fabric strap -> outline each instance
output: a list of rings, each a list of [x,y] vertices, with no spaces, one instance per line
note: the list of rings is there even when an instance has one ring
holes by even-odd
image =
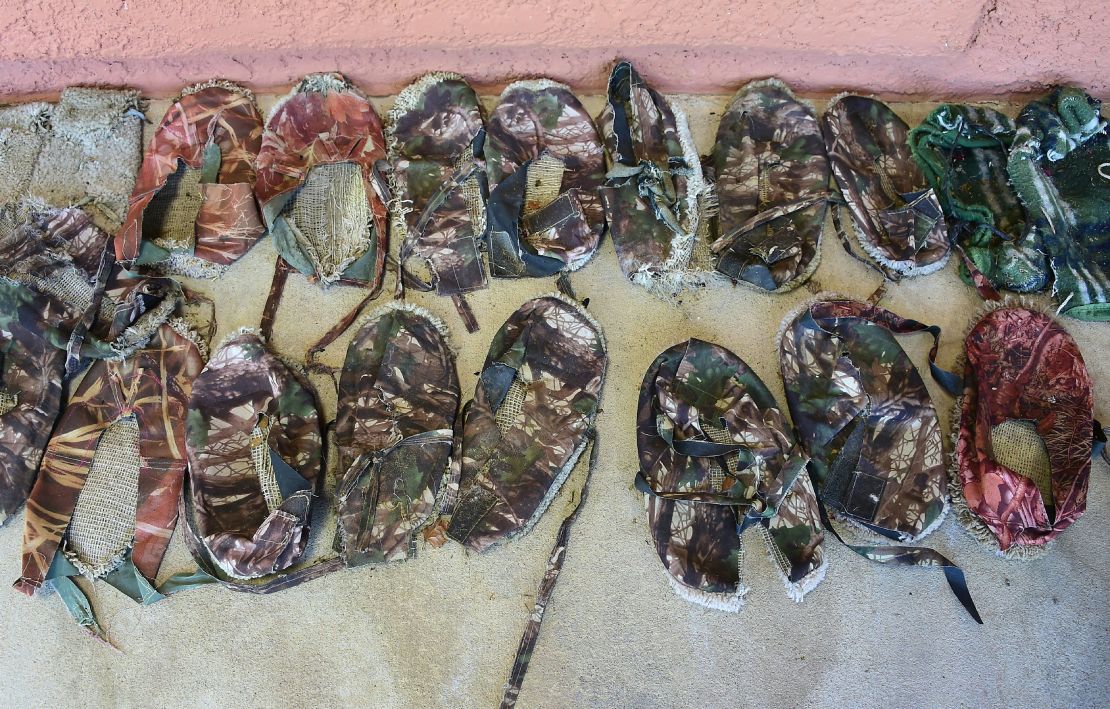
[[[580,511],[589,491],[589,485],[598,458],[596,428],[588,432],[590,451],[585,479],[558,531],[555,543],[549,556],[544,575],[538,587],[535,604],[518,647],[515,660],[509,678],[504,687],[501,704],[501,709],[511,709],[516,706],[521,688],[537,642],[546,610],[552,599],[555,587],[566,557],[570,530]]]

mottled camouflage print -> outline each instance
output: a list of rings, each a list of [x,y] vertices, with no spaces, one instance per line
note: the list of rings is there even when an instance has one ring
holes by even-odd
[[[1059,303],[1063,314],[1085,320],[1103,321],[1110,319],[1110,128],[1101,115],[1101,102],[1078,88],[1060,86],[1047,97],[1032,102],[1023,109],[1017,120],[1017,128],[1007,167],[1012,185],[1028,212],[1032,229],[1040,238],[1049,256],[1053,275],[1052,293]]]
[[[604,215],[597,189],[605,182],[604,152],[591,117],[567,86],[546,80],[516,82],[505,89],[488,122],[488,135],[485,149],[492,223],[499,203],[505,212],[502,224],[489,227],[491,274],[502,277],[549,275],[560,270],[576,271],[595,254],[604,226]],[[562,179],[553,202],[529,203],[525,174],[528,168],[545,155],[563,164]]]
[[[0,525],[22,505],[29,493],[55,421],[60,414],[63,381],[66,373],[67,350],[79,352],[102,295],[101,270],[107,267],[103,257],[109,237],[95,226],[85,212],[72,208],[37,213],[8,236],[0,236],[0,422]]]
[[[921,275],[940,269],[947,260],[950,248],[940,203],[912,157],[908,143],[908,125],[887,106],[876,99],[849,95],[833,101],[822,118],[822,129],[831,168],[863,249],[882,266],[902,275]]]
[[[236,85],[201,85],[185,91],[167,111],[152,139],[141,166],[123,225],[116,236],[115,248],[117,260],[147,264],[161,263],[169,270],[194,275],[214,276],[243,255],[264,232],[254,195],[254,162],[261,145],[262,119],[250,92]],[[205,170],[214,159],[219,161],[214,175],[201,175],[201,200],[195,221],[195,230],[186,236],[187,243],[157,243],[143,233],[145,212],[172,176],[183,166],[191,170]]]
[[[201,369],[203,359],[196,343],[166,322],[155,331],[153,339],[134,355],[123,359],[98,361],[90,368],[64,410],[45,453],[41,471],[28,500],[23,539],[22,574],[15,587],[29,595],[42,585],[64,538],[80,494],[84,486],[103,431],[122,417],[134,415],[138,420],[140,461],[134,539],[129,555],[140,573],[148,580],[154,579],[174,528],[186,465],[185,436],[186,407],[193,380]]]
[[[694,338],[665,350],[650,367],[641,386],[637,419],[637,438],[642,482],[646,484],[648,523],[658,553],[676,589],[686,598],[713,607],[737,611],[748,588],[741,577],[742,533],[749,526],[759,527],[792,595],[798,600],[821,580],[825,566],[819,510],[805,467],[807,459],[792,437],[788,423],[759,377],[730,350]]]
[[[397,95],[386,130],[392,171],[394,233],[402,238],[400,260],[408,285],[450,296],[486,287],[486,278],[479,247],[484,225],[485,183],[482,147],[484,124],[482,109],[477,95],[461,76],[447,73],[426,75]],[[430,271],[430,283],[421,273]]]
[[[607,105],[598,119],[610,168],[606,184],[599,192],[622,272],[626,277],[647,287],[671,295],[684,286],[693,284],[691,258],[707,188],[684,115],[672,109],[668,101],[646,83],[628,62],[620,62],[614,67],[609,80]]]
[[[996,289],[1030,292],[1042,290],[1048,281],[1048,266],[1041,237],[1027,219],[1024,208],[1010,184],[1006,168],[1007,158],[1015,133],[1014,123],[1008,116],[985,107],[946,104],[938,107],[918,126],[911,131],[909,138],[914,157],[936,193],[944,211],[953,244],[964,258],[960,271],[961,278],[973,286],[976,275],[968,269],[969,263]],[[984,297],[997,296],[984,289],[979,288]]]
[[[733,98],[720,123],[711,159],[720,209],[710,249],[718,255],[717,269],[731,278],[770,292],[784,292],[799,286],[817,269],[827,206],[829,166],[818,121],[812,107],[796,98],[789,88],[775,80],[750,83]]]
[[[446,340],[446,329],[430,314],[411,305],[391,304],[371,316],[350,343],[340,378],[335,436],[341,474],[337,484],[338,548],[349,565],[404,560],[414,556],[416,534],[437,518],[452,448],[454,422],[461,394],[453,355]]]
[[[895,334],[924,331],[926,326],[900,317],[884,309],[851,299],[819,299],[800,310],[785,326],[781,339],[780,362],[789,408],[801,440],[811,456],[810,469],[822,499],[836,511],[853,520],[888,532],[904,541],[916,540],[931,530],[947,511],[946,472],[941,429],[935,408],[920,375],[895,338]]]
[[[301,560],[308,542],[311,503],[322,474],[322,437],[315,393],[311,386],[269,351],[259,336],[250,332],[238,332],[220,346],[195,381],[186,420],[192,501],[196,528],[206,550],[221,571],[236,579],[252,579],[280,572]],[[251,455],[256,447],[268,458],[278,489],[266,497],[257,458]],[[196,559],[205,568],[205,559]]]
[[[447,534],[477,552],[506,539],[527,532],[552,500],[587,444],[598,406],[608,360],[604,338],[597,323],[576,303],[555,294],[527,301],[507,321],[493,338],[473,399],[464,410],[461,468],[455,506]]]
[[[389,190],[381,171],[386,159],[385,142],[381,120],[368,100],[344,77],[334,74],[308,75],[277,105],[268,119],[256,165],[257,178],[255,192],[266,225],[270,230],[280,255],[293,267],[315,280],[333,281],[340,277],[345,282],[361,284],[375,290],[383,279],[387,232],[387,206]],[[315,166],[351,162],[359,168],[371,214],[370,247],[339,274],[318,273],[319,258],[305,239],[295,235],[282,211]]]
[[[962,495],[972,516],[961,520],[1004,553],[1024,547],[1042,547],[1077,520],[1085,511],[1091,465],[1093,393],[1091,380],[1076,342],[1049,315],[1025,308],[1008,306],[992,310],[976,322],[965,339],[966,361],[956,440],[958,480],[953,480],[953,490]],[[1034,481],[996,461],[993,451],[992,429],[1005,421],[1031,422],[1046,448],[1051,469],[1052,499],[1044,499]]]

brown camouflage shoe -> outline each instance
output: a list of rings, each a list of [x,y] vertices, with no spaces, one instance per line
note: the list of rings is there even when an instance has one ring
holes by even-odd
[[[499,542],[527,532],[549,505],[590,441],[608,360],[604,338],[597,323],[577,303],[554,293],[527,302],[510,317],[493,338],[474,397],[463,411],[460,477],[448,494],[457,499],[447,535],[475,551],[482,551]]]
[[[460,395],[454,357],[448,345],[446,327],[427,311],[409,304],[390,303],[369,318],[349,345],[340,381],[335,434],[341,472],[336,495],[338,530],[336,546],[349,565],[405,560],[415,555],[417,534],[437,519],[452,451],[453,431]]]
[[[315,393],[309,384],[269,351],[259,336],[246,330],[235,333],[220,346],[195,381],[188,408],[186,441],[190,465],[186,518],[191,549],[203,572],[233,581],[266,580],[299,562],[308,544],[311,504],[323,475],[321,423]]]
[[[821,582],[826,569],[821,524],[813,488],[805,469],[808,458],[795,441],[774,399],[757,375],[731,351],[693,338],[661,353],[649,368],[640,391],[637,426],[640,472],[636,484],[645,494],[649,527],[672,586],[684,598],[715,609],[739,611],[748,588],[741,575],[744,553],[742,534],[750,527],[757,527],[792,599],[799,601]]]
[[[399,257],[405,286],[456,298],[487,286],[480,245],[485,226],[486,177],[482,160],[485,135],[483,113],[478,96],[459,74],[435,73],[424,76],[399,93],[388,116],[387,139],[391,164],[391,189],[393,197],[392,226],[394,234],[402,238]]]
[[[1093,419],[1092,383],[1077,344],[1050,315],[1012,303],[991,309],[974,323],[965,340],[964,386],[955,427],[956,456],[950,486],[959,519],[973,535],[1005,557],[1034,558],[1046,552],[1048,544],[1085,513],[1094,436],[1099,432]]]
[[[255,160],[261,146],[262,120],[250,91],[227,82],[211,82],[187,88],[173,103],[159,125],[145,154],[123,226],[116,237],[115,247],[117,260],[143,266],[156,265],[162,270],[194,277],[218,277],[253,245],[264,232],[254,197]]]
[[[70,579],[77,575],[103,580],[139,602],[149,603],[161,597],[151,586],[175,526],[185,467],[185,436],[186,406],[193,381],[203,365],[203,341],[181,320],[164,320],[131,356],[94,362],[68,403],[47,448],[39,476],[29,498],[24,529],[22,574],[15,587],[29,595],[49,580],[76,619],[91,632],[102,635],[84,595]]]
[[[272,234],[279,256],[271,291],[263,312],[261,330],[263,337],[270,337],[288,270],[295,269],[325,286],[336,282],[370,289],[364,304],[377,294],[383,278],[386,252],[389,190],[383,171],[387,169],[384,133],[379,116],[364,95],[345,78],[337,74],[307,75],[288,96],[276,104],[268,119],[256,165],[257,179],[255,190],[265,224]],[[342,321],[348,326],[363,305]]]
[[[83,347],[89,352],[86,336],[97,315],[111,258],[105,251],[110,237],[93,224],[89,214],[74,208],[34,213],[15,232],[0,236],[0,377],[0,525],[23,504],[30,489],[53,426],[60,412],[63,380],[80,368]]]
[[[605,179],[604,152],[591,117],[568,87],[548,79],[516,82],[506,87],[488,122],[488,138],[485,149],[490,195],[487,211],[487,229],[491,274],[500,277],[548,276],[581,268],[596,253],[604,227],[604,215],[598,192]]]
[[[682,288],[705,285],[707,274],[700,270],[694,255],[699,227],[703,224],[710,201],[711,190],[702,173],[700,161],[684,114],[646,84],[629,62],[620,62],[613,68],[608,85],[608,104],[598,119],[610,168],[605,186],[599,192],[622,272],[629,279],[664,297],[675,297]]]
[[[828,199],[829,166],[819,125],[812,105],[797,98],[785,84],[772,79],[750,83],[736,94],[722,118],[710,159],[719,203],[719,212],[711,250],[718,255],[716,268],[736,282],[744,283],[769,292],[788,292],[805,282],[818,267]]]
[[[958,387],[958,378],[934,365],[941,329],[904,318],[875,305],[825,293],[787,316],[780,332],[780,363],[789,408],[801,441],[811,457],[809,468],[821,502],[861,532],[902,543],[918,542],[939,526],[948,512],[947,479],[942,433],[937,413],[918,371],[894,335],[926,332],[935,338],[929,359],[935,379],[952,392]],[[951,588],[971,615],[980,622],[959,567],[932,549],[874,542],[847,546],[868,559],[891,565],[943,566]]]
[[[947,261],[950,249],[946,226],[939,201],[912,156],[908,142],[909,126],[881,101],[863,96],[841,95],[831,101],[822,119],[822,128],[829,161],[843,200],[850,214],[860,246],[877,264],[884,276],[894,279],[931,273],[943,267]],[[834,210],[840,236],[846,249],[854,255],[849,240],[840,228],[838,211]]]

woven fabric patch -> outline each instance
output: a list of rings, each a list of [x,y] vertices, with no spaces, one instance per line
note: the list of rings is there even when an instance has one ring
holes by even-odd
[[[117,420],[107,427],[99,440],[86,481],[79,495],[67,533],[67,549],[71,551],[79,568],[88,575],[97,576],[107,573],[134,540],[140,461],[138,422],[133,415]]]
[[[562,161],[548,153],[530,163],[527,169],[527,182],[525,194],[524,216],[528,216],[552,203],[561,192],[562,183],[565,167]]]
[[[174,173],[169,176],[164,186],[152,199],[143,214],[143,230],[144,236],[160,246],[171,250],[191,247],[195,239],[195,223],[203,201],[201,190],[201,170],[189,168],[182,162]]]
[[[283,502],[283,498],[274,471],[270,448],[268,444],[269,424],[265,417],[261,417],[251,433],[250,444],[251,458],[268,510],[272,512],[280,507]]]
[[[1038,488],[1046,505],[1051,506],[1053,502],[1051,463],[1045,443],[1036,430],[1034,422],[1026,420],[1007,420],[993,427],[991,431],[992,454],[996,462],[1034,482]]]
[[[295,229],[306,240],[319,264],[320,275],[327,279],[337,278],[348,265],[363,254],[370,246],[371,213],[360,166],[350,162],[316,165],[283,211]]]

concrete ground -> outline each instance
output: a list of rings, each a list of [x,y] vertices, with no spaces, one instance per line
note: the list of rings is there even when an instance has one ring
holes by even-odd
[[[961,609],[938,570],[879,568],[831,540],[827,578],[801,605],[789,601],[769,560],[751,543],[746,570],[753,588],[738,615],[692,605],[673,593],[648,537],[642,495],[636,491],[635,405],[643,372],[661,350],[691,336],[726,345],[751,365],[784,405],[774,334],[784,314],[811,294],[806,288],[778,297],[729,286],[707,290],[671,308],[622,279],[611,243],[606,239],[597,258],[571,279],[608,335],[611,360],[599,423],[600,459],[521,695],[521,706],[746,706],[1049,707],[1105,706],[1110,682],[1110,548],[1105,542],[1110,515],[1110,468],[1095,462],[1087,512],[1040,561],[1002,561],[980,546],[950,518],[927,541],[962,566],[986,625],[978,626]],[[418,559],[384,568],[348,570],[266,598],[211,587],[185,593],[145,609],[108,587],[97,586],[90,596],[120,653],[90,640],[74,626],[58,599],[0,592],[0,704],[7,706],[491,706],[498,701],[569,493],[581,484],[582,465],[533,532],[485,555],[470,554],[457,544],[419,550]],[[900,314],[943,327],[940,364],[951,367],[980,299],[958,279],[954,260],[941,272],[890,286],[884,305]],[[524,300],[554,289],[549,280],[496,281],[470,299],[482,330],[467,336],[449,301],[411,292],[410,296],[450,324],[464,395],[469,397],[493,332]],[[322,291],[295,274],[290,280],[273,339],[277,349],[296,358],[362,295],[352,288]],[[275,253],[268,240],[260,243],[218,283],[189,283],[216,300],[220,337],[240,327],[257,325],[272,273]],[[813,279],[823,288],[866,298],[879,278],[843,253],[829,224],[821,264]],[[1084,351],[1099,396],[1110,390],[1110,327],[1063,320]],[[727,96],[681,96],[701,152],[708,152]],[[0,530],[0,581],[17,579],[22,519]],[[195,567],[177,533],[158,579]],[[925,368],[929,337],[901,338],[919,368]],[[315,555],[328,555],[334,527],[330,519],[316,526]],[[893,104],[912,125],[932,108],[924,104]],[[327,378],[315,380],[328,415],[334,416],[335,394]],[[925,377],[946,426],[952,400]],[[331,364],[341,363],[347,336],[326,353]],[[157,122],[168,104],[152,103],[148,115]],[[591,96],[584,102],[596,116],[603,99]],[[383,115],[391,99],[375,100]],[[275,96],[259,98],[267,111]]]

